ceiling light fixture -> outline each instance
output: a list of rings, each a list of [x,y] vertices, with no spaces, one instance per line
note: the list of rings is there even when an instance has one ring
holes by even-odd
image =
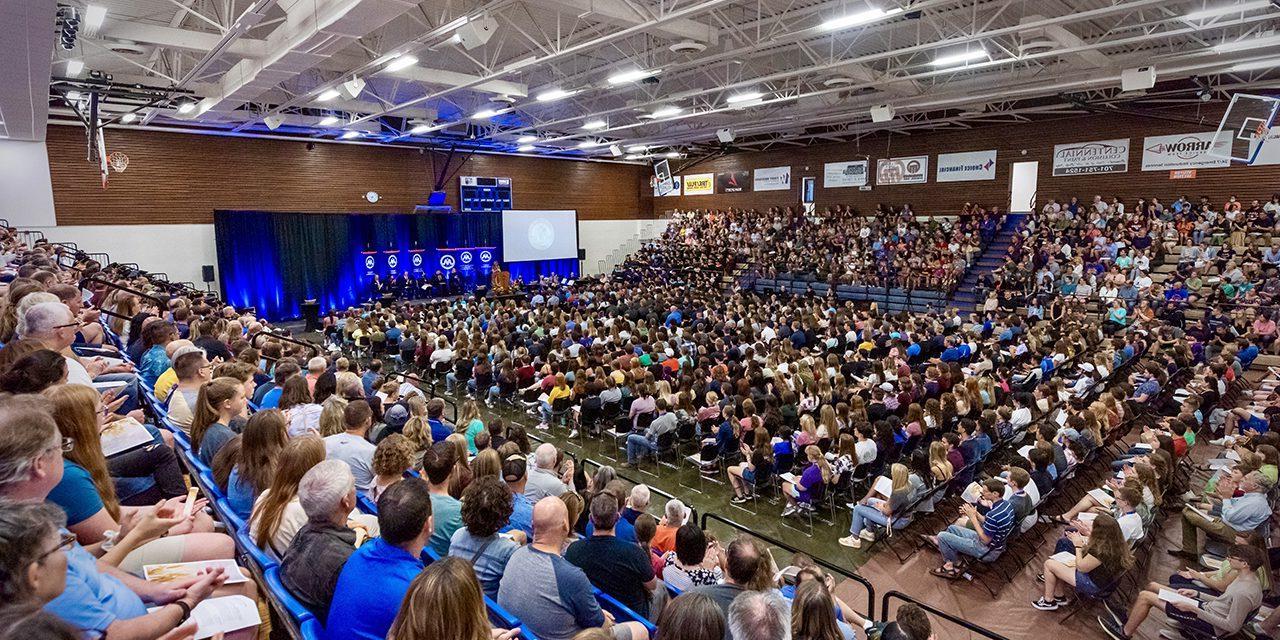
[[[470,118],[480,120],[489,119],[502,113],[498,110],[487,108],[474,113]]]
[[[730,96],[725,100],[729,104],[737,104],[750,102],[760,100],[763,96],[762,92],[755,91],[751,91]]]
[[[129,112],[122,115],[120,119],[121,122],[126,124],[131,123],[137,118],[136,114],[132,112]]]
[[[1211,48],[1214,52],[1219,54],[1250,50],[1269,47],[1280,47],[1280,35],[1273,35],[1269,36],[1257,37],[1228,42],[1224,42]]]
[[[890,9],[872,8],[859,12],[831,18],[820,24],[819,28],[824,31],[835,31],[867,24],[883,18],[892,16],[901,13],[902,9],[897,7]]]
[[[107,8],[103,6],[91,4],[87,6],[83,15],[83,24],[86,34],[92,35],[101,27],[105,20],[107,13]]]
[[[321,102],[326,102],[334,99],[340,96],[340,91],[336,89],[330,89],[323,92],[318,96],[317,95],[317,100]]]
[[[1232,66],[1229,70],[1232,72],[1241,72],[1252,71],[1275,68],[1280,65],[1280,58],[1273,58],[1239,63]]]
[[[536,150],[535,146],[531,144],[526,144],[518,147],[517,151],[524,152],[530,152]]]
[[[535,142],[538,139],[536,135],[530,135],[532,134],[519,137],[516,142],[519,144],[527,144]]]
[[[682,108],[672,105],[668,105],[659,108],[652,112],[652,118],[662,118],[671,117],[679,114],[682,112]]]
[[[419,60],[415,56],[407,54],[403,54],[391,60],[383,69],[388,72],[396,72],[417,64]]]
[[[339,137],[342,139],[351,139],[359,137],[362,133],[359,131],[346,131]]]
[[[941,56],[932,60],[931,65],[939,67],[963,64],[984,58],[989,58],[989,55],[984,48],[977,48],[977,49]]]
[[[585,149],[592,148],[598,146],[603,143],[593,140],[585,140],[576,145],[581,149]]]
[[[673,159],[681,157],[681,153],[674,151],[664,153],[664,157],[668,158]]]
[[[635,69],[617,73],[608,77],[607,82],[612,85],[617,85],[635,82],[657,75],[661,71],[657,69],[650,70],[640,69]]]
[[[550,102],[559,100],[570,96],[577,92],[556,88],[539,93],[536,97],[537,101],[542,102]]]
[[[77,76],[83,71],[84,67],[83,61],[76,59],[71,59],[67,61],[66,72],[67,76]]]
[[[607,127],[607,123],[602,120],[593,120],[587,122],[583,124],[582,128],[586,130],[595,130],[602,129]]]
[[[1185,14],[1181,19],[1190,22],[1197,22],[1220,16],[1257,10],[1266,8],[1272,5],[1270,0],[1249,0],[1238,4],[1226,5],[1194,11]]]
[[[319,126],[331,126],[338,123],[339,119],[333,115],[328,115],[323,118],[318,122]]]
[[[177,108],[178,113],[183,114],[187,114],[193,112],[195,109],[195,102],[182,102]]]
[[[630,153],[642,153],[647,151],[647,146],[642,144],[627,146],[626,150]]]
[[[410,129],[409,133],[415,135],[419,135],[428,132],[432,130],[432,126],[426,123],[422,123],[415,126]]]
[[[74,102],[80,100],[82,96],[81,92],[73,90],[66,93],[66,100]]]

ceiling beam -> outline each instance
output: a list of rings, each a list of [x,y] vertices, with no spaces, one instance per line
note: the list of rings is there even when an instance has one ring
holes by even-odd
[[[547,0],[548,4],[558,5],[582,12],[579,18],[593,18],[618,26],[635,26],[652,20],[653,16],[642,14],[634,5],[623,0]],[[655,27],[653,31],[676,38],[692,40],[713,46],[718,40],[717,30],[710,25],[691,19],[681,19],[666,22]]]

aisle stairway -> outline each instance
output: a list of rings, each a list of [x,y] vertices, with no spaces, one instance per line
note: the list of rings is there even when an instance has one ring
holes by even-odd
[[[1013,237],[1028,214],[1007,214],[993,240],[969,269],[949,299],[949,307],[957,307],[963,313],[967,314],[977,309],[981,302],[977,297],[977,286],[982,276],[995,270],[1000,266]]]

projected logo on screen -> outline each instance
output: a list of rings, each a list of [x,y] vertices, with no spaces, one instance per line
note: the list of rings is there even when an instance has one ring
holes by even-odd
[[[554,227],[550,221],[544,218],[538,218],[531,223],[528,228],[528,239],[530,246],[539,251],[545,251],[554,245],[556,236]]]
[[[487,250],[480,252],[480,259],[481,263],[486,264],[492,262],[493,257],[491,252]]]
[[[465,265],[469,264],[473,261],[473,257],[471,252],[467,251],[468,252],[462,252],[460,256],[461,262]]]
[[[394,269],[398,266],[398,257],[394,254],[390,254],[387,259],[387,263],[389,268]]]
[[[453,270],[456,264],[453,255],[443,255],[440,260],[440,266],[442,270],[448,271]]]
[[[414,253],[411,258],[412,265],[415,267],[421,267],[423,262],[422,254],[418,253]]]
[[[376,265],[376,261],[374,256],[367,256],[364,262],[365,268],[370,270],[374,269]]]

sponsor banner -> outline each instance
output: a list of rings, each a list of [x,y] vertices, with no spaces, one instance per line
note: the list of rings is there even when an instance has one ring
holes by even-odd
[[[654,197],[660,197],[664,196],[669,197],[682,196],[682,175],[669,176],[670,184],[670,190],[664,193],[661,189],[661,183],[655,179],[651,178],[653,186],[653,193]]]
[[[1129,138],[1055,145],[1052,169],[1052,176],[1064,176],[1127,172],[1129,157]]]
[[[1255,141],[1251,143],[1250,152],[1257,151],[1257,155],[1252,164],[1253,165],[1276,165],[1280,164],[1280,126],[1276,126],[1271,128],[1267,135],[1261,142]],[[1262,144],[1261,149],[1257,149],[1257,144]]]
[[[788,190],[791,188],[791,166],[785,166],[783,167],[771,167],[755,169],[753,177],[753,191],[761,191]]]
[[[701,195],[709,195],[714,193],[714,174],[710,173],[703,174],[690,174],[682,176],[684,195],[688,196]]]
[[[949,182],[995,180],[997,150],[986,150],[984,151],[938,154],[936,173],[936,182]]]
[[[734,170],[716,174],[716,191],[719,193],[735,193],[749,191],[751,190],[751,170]]]
[[[1146,137],[1143,143],[1141,171],[1155,171],[1217,167],[1227,167],[1230,163],[1231,148],[1229,140],[1225,135],[1215,142],[1215,131]]]
[[[1169,175],[1170,179],[1176,180],[1179,179],[1192,179],[1196,178],[1197,170],[1195,169],[1178,169],[1174,170],[1170,170]]]
[[[846,162],[824,163],[823,188],[861,187],[868,184],[868,161],[864,160]]]
[[[882,185],[915,184],[922,184],[927,182],[929,160],[928,156],[913,156],[879,159],[877,163],[877,184]]]

